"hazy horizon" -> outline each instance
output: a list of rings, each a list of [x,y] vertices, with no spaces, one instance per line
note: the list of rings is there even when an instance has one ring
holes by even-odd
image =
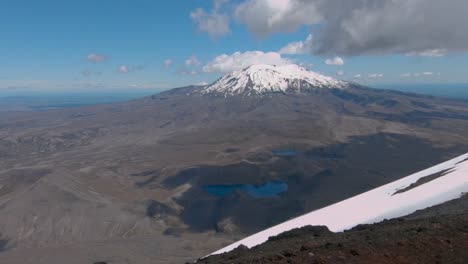
[[[20,91],[9,91],[11,92],[0,91],[0,111],[28,111],[53,109],[84,106],[88,105],[103,104],[126,101],[143,97],[159,93],[171,89],[159,89],[137,90],[127,89],[129,90],[66,90],[54,91],[50,90],[42,91],[30,91],[26,90]],[[428,95],[458,99],[468,99],[468,84],[382,84],[370,86],[373,88],[380,89],[386,89]]]

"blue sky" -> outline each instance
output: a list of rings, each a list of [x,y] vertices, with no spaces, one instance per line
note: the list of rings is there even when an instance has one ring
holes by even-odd
[[[312,70],[339,78],[371,84],[437,83],[468,83],[468,57],[463,50],[448,51],[439,57],[412,55],[408,52],[364,52],[352,54],[338,50],[326,53],[302,52],[298,54],[277,54],[281,48],[292,42],[304,41],[310,33],[320,29],[324,23],[320,21],[314,25],[309,21],[303,20],[285,30],[279,25],[277,30],[268,28],[265,34],[259,34],[250,17],[239,18],[241,4],[255,4],[272,5],[280,2],[281,6],[294,4],[294,0],[265,0],[261,4],[262,0],[212,1],[201,0],[155,1],[144,0],[132,1],[91,0],[71,1],[47,0],[3,0],[0,10],[0,90],[76,91],[81,90],[155,90],[213,81],[225,72],[216,68],[209,70],[205,67],[222,54],[230,56],[235,52],[242,54],[249,51],[272,52],[279,56],[278,60],[303,64]],[[223,14],[228,20],[228,31],[214,36],[211,28],[203,28],[202,23]],[[326,65],[325,60],[337,56],[343,59],[344,65]],[[203,11],[199,21],[192,15],[198,8]],[[166,60],[172,61],[171,65],[163,66]],[[188,63],[189,58],[197,58]],[[220,7],[214,7],[217,2]]]

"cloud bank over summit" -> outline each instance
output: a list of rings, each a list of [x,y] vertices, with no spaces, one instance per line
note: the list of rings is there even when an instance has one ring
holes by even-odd
[[[258,64],[281,65],[291,64],[291,61],[287,59],[282,57],[279,53],[275,52],[249,51],[244,52],[236,52],[230,55],[226,54],[219,55],[209,62],[203,67],[203,71],[210,73],[215,72],[222,73],[226,73],[242,69],[247,67],[251,65]]]

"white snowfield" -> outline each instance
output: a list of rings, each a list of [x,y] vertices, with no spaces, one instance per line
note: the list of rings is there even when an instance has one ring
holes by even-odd
[[[459,157],[411,175],[391,183],[340,202],[288,221],[260,232],[228,246],[211,254],[213,255],[231,251],[240,245],[244,245],[250,248],[265,242],[271,237],[292,229],[310,225],[318,225],[327,226],[331,231],[338,232],[346,230],[361,224],[367,224],[379,222],[385,219],[391,219],[407,215],[419,210],[443,203],[460,197],[468,191],[468,153]],[[410,189],[405,189],[422,178],[442,172],[442,176]],[[403,192],[397,193],[400,189]]]
[[[318,88],[345,88],[348,83],[336,79],[313,72],[294,64],[278,66],[262,64],[250,66],[242,70],[232,72],[225,75],[217,81],[201,90],[201,93],[215,93],[227,95],[248,94],[246,95],[257,94],[261,94],[275,92],[290,92],[299,93],[305,89]]]

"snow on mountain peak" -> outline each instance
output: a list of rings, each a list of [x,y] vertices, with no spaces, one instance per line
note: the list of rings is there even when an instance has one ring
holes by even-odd
[[[247,95],[271,93],[277,92],[290,93],[299,93],[314,88],[337,88],[341,89],[346,87],[348,83],[313,72],[294,64],[278,66],[274,65],[257,64],[238,71],[235,71],[225,75],[212,84],[200,91],[205,94],[212,93],[228,95],[234,95],[243,94]]]

